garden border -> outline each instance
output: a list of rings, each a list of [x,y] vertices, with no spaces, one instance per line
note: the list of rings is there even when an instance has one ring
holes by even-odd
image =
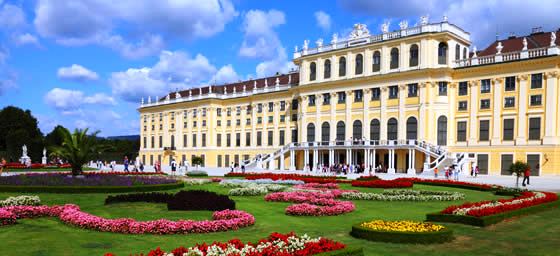
[[[531,213],[539,212],[551,208],[560,206],[560,200],[552,202],[536,205],[515,210],[487,216],[479,217],[464,215],[445,214],[437,213],[430,213],[426,215],[426,220],[434,222],[441,222],[456,223],[475,226],[484,227],[501,222],[509,218],[524,215]]]
[[[496,190],[494,188],[490,188],[488,189],[480,187],[474,186],[465,185],[457,184],[453,184],[447,183],[449,184],[441,183],[424,182],[420,181],[415,181],[412,183],[416,184],[423,185],[437,186],[446,187],[456,188],[473,190],[482,191],[492,191]]]
[[[27,186],[5,185],[0,186],[0,192],[15,192],[38,193],[109,193],[132,192],[145,192],[176,189],[184,187],[184,181],[179,181],[175,183],[165,184],[146,185],[128,186]]]
[[[407,232],[385,231],[381,231],[373,230],[359,226],[363,223],[359,223],[352,226],[352,230],[349,234],[354,237],[371,241],[383,242],[398,243],[417,243],[424,244],[439,243],[443,243],[448,242],[454,239],[453,232],[450,228],[444,228],[443,230],[432,232]]]

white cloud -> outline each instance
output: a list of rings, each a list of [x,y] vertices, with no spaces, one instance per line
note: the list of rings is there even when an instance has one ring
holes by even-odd
[[[112,73],[109,83],[112,89],[113,94],[127,101],[139,103],[142,97],[155,96],[160,96],[169,92],[169,87],[165,82],[149,77],[150,68],[135,69],[131,68],[123,72],[118,72]]]
[[[17,73],[10,68],[9,68],[7,64],[7,60],[9,57],[9,51],[0,45],[0,95],[3,95],[6,91],[14,89],[18,88],[17,87]]]
[[[160,55],[159,61],[151,69],[149,75],[154,78],[172,83],[199,84],[201,82],[209,78],[212,74],[216,72],[216,68],[210,64],[207,58],[201,54],[197,54],[193,59],[187,53],[180,51],[170,52],[172,51],[163,51]]]
[[[212,77],[211,81],[216,84],[221,84],[235,82],[241,79],[241,78],[236,72],[233,68],[231,64],[224,66],[218,70],[218,72]]]
[[[20,46],[27,45],[33,45],[39,47],[40,47],[40,44],[36,36],[32,35],[29,33],[26,33],[22,34],[18,34],[13,36],[13,39],[16,45]]]
[[[74,64],[69,67],[63,67],[59,68],[57,74],[58,78],[62,80],[79,82],[92,81],[98,80],[99,77],[97,73],[90,70],[82,66],[77,64]]]
[[[283,12],[275,10],[271,10],[267,12],[260,10],[251,10],[245,15],[243,25],[244,39],[241,47],[239,51],[240,56],[251,58],[261,58],[268,59],[274,57],[277,48],[281,47],[281,43],[276,32],[275,33],[274,28],[285,23],[285,16]]]
[[[210,0],[200,1],[196,0],[176,1],[126,0],[119,1],[105,0],[85,0],[63,1],[39,0],[36,5],[34,25],[41,36],[54,39],[61,44],[70,45],[77,45],[96,44],[111,48],[128,58],[138,58],[154,54],[163,49],[163,38],[180,38],[188,41],[200,38],[210,37],[222,31],[227,23],[237,16],[234,6],[229,0]],[[124,38],[116,32],[130,35]]]
[[[80,113],[80,107],[85,104],[100,105],[115,105],[116,103],[114,99],[102,93],[98,93],[90,96],[86,96],[83,91],[57,88],[54,88],[45,95],[44,99],[46,104],[51,106],[58,110],[62,111],[63,114],[68,115],[75,115]]]
[[[9,29],[13,29],[25,26],[26,22],[25,19],[25,15],[22,9],[14,5],[8,4],[6,4],[0,7],[0,27]]]
[[[326,31],[330,30],[331,24],[331,20],[330,15],[323,11],[318,11],[314,13],[314,15],[316,19],[317,25],[321,28]]]

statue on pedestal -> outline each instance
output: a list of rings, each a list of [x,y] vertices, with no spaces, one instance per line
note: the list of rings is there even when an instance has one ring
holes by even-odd
[[[28,155],[28,150],[26,145],[24,144],[22,147],[22,157],[20,159],[20,163],[25,164],[29,163],[30,161],[30,157]]]
[[[46,148],[44,148],[43,151],[42,164],[45,165],[47,164]]]

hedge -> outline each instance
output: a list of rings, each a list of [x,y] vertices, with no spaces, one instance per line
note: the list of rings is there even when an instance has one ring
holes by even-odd
[[[170,190],[174,189],[183,188],[184,184],[181,180],[176,183],[165,184],[147,185],[123,186],[24,186],[6,185],[0,186],[0,192],[15,192],[38,193],[110,193],[133,192],[142,192],[166,190]]]
[[[186,175],[192,177],[208,177],[208,173],[204,171],[189,171],[191,172],[187,172]]]
[[[465,189],[481,191],[491,191],[495,189],[493,188],[486,188],[475,186],[463,185],[459,184],[441,183],[435,183],[427,182],[415,181],[412,183],[416,184],[429,185],[433,186],[437,186],[448,187]]]
[[[454,239],[452,230],[448,228],[439,231],[433,232],[406,232],[384,231],[380,231],[368,229],[360,226],[361,223],[352,226],[352,231],[349,233],[354,237],[364,239],[372,241],[384,242],[399,243],[416,243],[423,244],[438,243],[442,243],[450,241]]]
[[[541,211],[555,207],[558,207],[560,204],[560,200],[553,202],[532,206],[520,209],[492,215],[481,217],[477,217],[465,215],[443,214],[439,213],[435,213],[427,214],[427,221],[437,222],[441,222],[458,223],[463,224],[483,227],[498,223],[504,220],[512,217],[519,216]]]
[[[124,202],[137,202],[160,203],[166,203],[168,210],[180,210],[184,211],[197,210],[220,211],[228,209],[231,210],[235,210],[235,202],[225,195],[220,195],[216,193],[203,190],[182,190],[174,194],[162,192],[140,193],[113,195],[109,195],[105,200],[105,204],[119,203]]]
[[[347,246],[346,248],[339,250],[315,254],[315,256],[362,256],[364,255],[363,250],[361,247],[349,247]]]

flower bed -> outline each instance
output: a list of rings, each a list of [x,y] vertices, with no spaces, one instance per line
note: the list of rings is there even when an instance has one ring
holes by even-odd
[[[224,243],[220,242],[214,242],[211,244],[197,244],[191,248],[179,247],[169,252],[165,252],[159,248],[150,251],[147,255],[152,256],[172,256],[195,255],[208,256],[212,255],[229,256],[247,255],[256,256],[277,256],[316,255],[327,252],[335,252],[344,250],[348,247],[341,243],[329,239],[317,237],[313,238],[306,235],[298,236],[293,233],[285,234],[273,233],[265,239],[261,239],[257,244],[249,243],[244,243],[237,239],[234,239]],[[355,250],[357,254],[343,254],[346,255],[363,255],[361,250]],[[108,253],[104,256],[115,256],[114,254]]]
[[[453,238],[453,234],[451,230],[439,225],[425,222],[403,221],[394,221],[374,220],[353,225],[351,233],[352,236],[372,241],[376,241],[398,243],[439,243],[451,241]]]
[[[185,185],[191,186],[202,185],[207,184],[212,182],[211,180],[207,179],[183,179]]]
[[[194,170],[195,171],[190,171],[186,173],[187,176],[194,177],[207,177],[208,175],[208,173],[204,171],[200,171]]]
[[[558,195],[554,193],[544,192],[522,192],[520,196],[510,199],[505,199],[494,201],[485,201],[474,203],[467,203],[455,206],[451,206],[438,213],[430,214],[426,215],[429,221],[453,222],[479,226],[487,226],[501,221],[507,218],[545,209],[559,205]]]
[[[466,196],[462,193],[457,192],[439,191],[413,190],[386,190],[381,193],[348,192],[340,195],[340,198],[352,200],[361,200],[384,201],[446,201],[463,200]]]
[[[10,211],[3,209],[0,208],[0,226],[15,224],[16,222],[16,215]]]
[[[262,195],[266,194],[270,192],[275,192],[284,191],[287,187],[282,185],[270,184],[250,184],[250,185],[232,189],[228,192],[228,195],[233,196],[251,196]]]
[[[378,180],[379,180],[381,179],[377,176],[361,176],[359,177],[355,180],[363,181]]]
[[[408,188],[413,186],[413,183],[409,181],[386,180],[371,180],[369,181],[354,181],[351,183],[353,187],[361,187],[380,188]]]
[[[328,191],[323,192],[293,191],[291,192],[282,192],[272,193],[265,196],[265,201],[280,202],[292,202],[296,204],[287,207],[285,211],[287,215],[308,216],[319,216],[338,215],[354,211],[356,206],[352,202],[335,200],[336,195]]]
[[[244,177],[248,180],[264,179],[281,180],[297,180],[302,181],[306,183],[322,183],[320,184],[329,183],[351,183],[351,181],[340,177],[326,176],[314,176],[310,175],[290,174],[284,174],[262,173],[251,173],[247,174],[233,173],[228,173],[225,177]]]
[[[412,178],[398,178],[393,181],[413,182],[411,183],[420,184],[450,187],[467,189],[483,191],[489,191],[494,190],[500,187],[496,185],[491,185],[479,183],[468,182],[449,180],[432,179]]]
[[[8,197],[8,198],[4,200],[0,200],[0,207],[11,206],[22,206],[26,205],[29,206],[40,205],[41,201],[39,197],[37,196],[28,196],[24,195],[22,196]]]
[[[223,187],[227,187],[231,188],[240,187],[258,184],[267,184],[288,185],[300,185],[305,183],[303,181],[295,180],[283,180],[261,179],[252,180],[234,179],[225,179],[221,181],[219,185]]]
[[[109,196],[105,199],[105,204],[108,204],[124,202],[141,202],[166,203],[169,210],[181,210],[185,211],[190,210],[199,210],[218,211],[227,209],[231,210],[235,210],[235,202],[227,196],[201,190],[189,190],[187,191],[181,191],[175,194],[157,192],[149,193],[140,193]]]
[[[71,165],[69,164],[46,165],[44,164],[36,163],[32,163],[30,168],[29,168],[24,164],[17,162],[13,162],[11,163],[6,163],[5,168],[8,169],[40,169],[44,168],[55,169],[60,169],[71,168]]]
[[[253,216],[247,212],[236,210],[229,210],[217,211],[213,213],[212,220],[197,221],[187,220],[172,221],[163,219],[152,221],[138,221],[129,218],[113,219],[108,219],[89,214],[81,211],[77,205],[68,204],[63,206],[12,206],[0,208],[0,216],[4,216],[9,213],[15,214],[16,219],[48,216],[57,217],[64,223],[86,229],[106,232],[136,234],[179,234],[216,232],[234,230],[254,224],[255,220]]]
[[[306,184],[298,185],[294,186],[294,188],[299,189],[339,189],[339,188],[338,184],[334,183],[326,183],[322,184],[316,183],[304,183]]]

